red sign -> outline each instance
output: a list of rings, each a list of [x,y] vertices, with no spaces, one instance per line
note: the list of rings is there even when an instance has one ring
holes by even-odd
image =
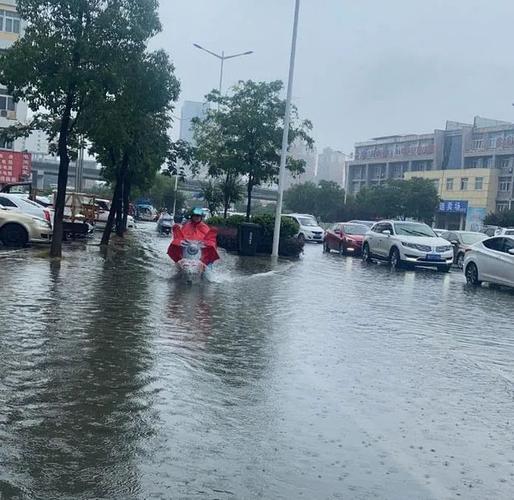
[[[30,180],[32,169],[32,158],[30,153],[17,152],[8,150],[0,150],[0,184],[16,183],[21,181]]]

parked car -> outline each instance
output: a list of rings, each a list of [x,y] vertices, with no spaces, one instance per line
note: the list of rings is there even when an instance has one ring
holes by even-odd
[[[19,212],[0,207],[0,241],[4,246],[11,247],[21,247],[25,246],[29,243],[50,243],[52,236],[52,229],[51,225],[47,220]]]
[[[445,229],[433,228],[434,233],[438,236],[443,236],[441,235],[449,230]]]
[[[464,260],[466,252],[471,248],[471,246],[487,238],[487,237],[484,233],[465,231],[447,231],[440,236],[452,244],[454,251],[454,262],[459,269],[463,269]]]
[[[405,266],[427,266],[434,267],[441,271],[449,272],[453,263],[453,249],[449,242],[437,236],[429,226],[423,223],[402,221],[382,221],[375,224],[365,236],[363,246],[362,255],[364,262],[373,259],[381,260],[390,262],[392,267],[396,269]]]
[[[464,262],[464,271],[467,282],[473,286],[479,286],[483,282],[493,283],[507,286],[514,287],[514,236],[506,235],[508,236],[499,236],[484,240],[474,245],[466,254]]]
[[[97,214],[97,219],[95,220],[95,224],[96,228],[100,229],[104,229],[106,225],[111,207],[112,202],[110,200],[102,199],[95,199],[96,208]],[[127,219],[127,228],[134,228],[135,224],[134,217],[128,214]]]
[[[352,220],[348,223],[361,224],[366,226],[369,228],[370,228],[377,222],[375,221],[356,220]]]
[[[0,205],[8,210],[12,210],[30,215],[36,217],[44,219],[50,223],[52,223],[52,219],[50,211],[37,203],[30,200],[27,195],[22,194],[0,193]]]
[[[496,232],[495,236],[505,235],[512,236],[514,235],[514,228],[499,228]]]
[[[323,242],[324,234],[324,230],[321,228],[313,215],[305,214],[283,214],[283,217],[289,217],[295,220],[301,226],[297,235],[299,240],[304,241],[317,242],[315,243],[322,244]]]
[[[330,229],[326,231],[324,241],[324,250],[328,252],[335,250],[344,255],[349,254],[360,254],[362,250],[362,246],[365,234],[369,231],[369,227],[363,224],[349,223],[337,223]]]

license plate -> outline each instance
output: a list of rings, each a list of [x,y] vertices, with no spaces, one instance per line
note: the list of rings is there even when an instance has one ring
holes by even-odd
[[[426,259],[432,261],[439,261],[441,260],[441,256],[438,254],[427,254]]]

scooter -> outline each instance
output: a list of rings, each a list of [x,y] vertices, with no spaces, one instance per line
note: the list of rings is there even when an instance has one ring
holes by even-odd
[[[172,216],[168,214],[164,214],[162,215],[161,215],[157,222],[157,231],[162,235],[168,235],[168,237],[171,233],[174,221]]]
[[[202,250],[205,246],[202,241],[189,241],[185,240],[181,243],[182,253],[182,258],[177,263],[180,275],[189,283],[197,282],[202,279],[207,268],[207,267],[202,261]]]

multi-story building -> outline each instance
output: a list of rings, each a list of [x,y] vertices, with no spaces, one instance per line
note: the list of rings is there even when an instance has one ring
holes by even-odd
[[[292,143],[288,154],[293,158],[298,160],[302,160],[305,162],[304,173],[294,176],[287,169],[286,172],[284,188],[287,189],[294,185],[295,185],[307,182],[315,182],[316,178],[316,168],[317,154],[315,148],[309,148],[303,141]]]
[[[333,150],[332,148],[326,147],[318,157],[317,180],[333,181],[342,186],[345,185],[346,161],[346,155],[340,151]]]
[[[514,207],[514,124],[475,116],[473,125],[448,121],[445,130],[435,130],[432,134],[382,137],[356,144],[354,161],[349,162],[348,169],[347,189],[354,194],[364,187],[377,186],[390,180],[420,177],[433,180],[442,200],[436,223],[439,227],[477,229],[488,212],[505,210]]]
[[[192,101],[185,101],[182,107],[181,113],[180,130],[180,139],[193,144],[194,142],[193,136],[192,121],[195,117],[201,119],[205,117],[209,106],[205,103]]]
[[[16,0],[0,0],[0,51],[5,50],[15,42],[23,32],[23,24],[16,10]],[[0,128],[6,128],[20,122],[26,122],[27,118],[28,110],[26,103],[22,102],[15,102],[13,98],[0,83]],[[24,139],[19,139],[12,142],[0,139],[0,149],[23,151]]]

